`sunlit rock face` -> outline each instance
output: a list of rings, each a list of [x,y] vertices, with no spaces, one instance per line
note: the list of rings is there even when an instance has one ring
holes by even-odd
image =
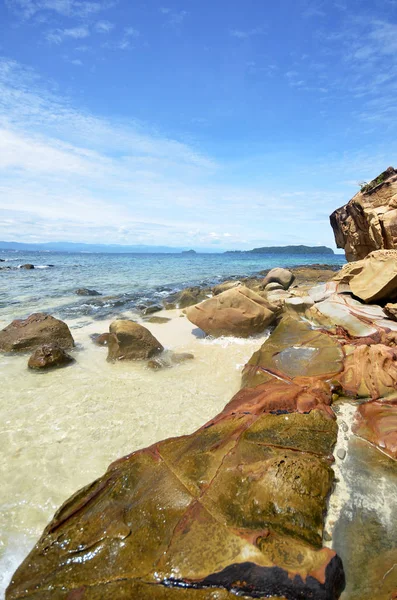
[[[348,261],[360,260],[374,250],[385,249],[397,249],[397,172],[394,168],[390,167],[371,182],[363,186],[361,191],[356,194],[346,205],[334,211],[330,217],[331,225],[333,229],[337,247],[344,249]]]
[[[393,401],[375,401],[360,405],[357,410],[356,419],[353,431],[360,437],[368,441],[377,447],[386,454],[397,460],[397,400]]]
[[[82,599],[105,598],[228,598],[230,590],[247,597],[308,598],[331,600],[339,597],[344,581],[342,563],[332,550],[322,547],[323,519],[333,480],[331,457],[337,430],[335,419],[324,401],[330,402],[329,390],[294,387],[290,402],[278,409],[276,399],[285,396],[286,383],[272,382],[267,393],[263,385],[255,397],[235,397],[220,415],[191,435],[164,441],[115,462],[104,476],[72,497],[59,511],[32,552],[18,570],[7,593],[7,600],[21,598]],[[311,412],[297,412],[302,394]]]

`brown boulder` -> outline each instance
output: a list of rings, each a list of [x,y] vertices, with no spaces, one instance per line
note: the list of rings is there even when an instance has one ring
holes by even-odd
[[[28,366],[31,369],[47,369],[57,367],[62,367],[74,362],[74,359],[61,348],[58,344],[53,343],[51,344],[45,344],[36,349],[29,359]]]
[[[322,409],[317,394],[313,399],[309,388],[300,392],[297,385],[291,395],[305,396],[304,406],[317,407],[308,414],[295,412],[293,400],[288,406],[289,413],[269,414],[268,407],[284,409],[285,404],[269,403],[264,389],[255,403],[234,400],[223,413],[190,435],[169,439],[116,461],[103,476],[70,498],[57,513],[34,548],[14,575],[7,591],[6,600],[38,599],[43,600],[111,600],[115,599],[208,600],[238,597],[337,600],[344,586],[344,574],[341,560],[333,550],[322,547],[323,521],[334,477],[330,458],[337,434],[336,420]],[[285,385],[281,384],[280,398],[284,397]]]
[[[365,302],[371,303],[397,298],[397,250],[379,250],[369,254],[362,262],[360,260],[359,271],[354,274],[349,283],[352,293]]]
[[[152,335],[150,331],[143,326],[131,320],[119,320],[112,322],[109,328],[110,334],[108,338],[108,360],[143,360],[148,359],[164,350],[164,348],[156,338]]]
[[[293,282],[295,278],[294,274],[290,271],[286,269],[282,268],[273,268],[269,272],[263,280],[262,285],[265,288],[268,284],[273,283],[277,283],[281,285],[286,291]]]
[[[23,264],[25,265],[20,265],[19,269],[31,270],[35,268],[33,264]]]
[[[277,313],[277,309],[262,297],[244,286],[240,286],[224,292],[186,310],[186,315],[191,322],[199,327],[207,334],[215,336],[230,335],[245,337],[261,332],[275,320]]]
[[[19,320],[15,320],[0,332],[0,351],[7,352],[23,352],[35,349],[42,344],[57,343],[62,349],[71,349],[74,345],[74,340],[66,323],[47,314],[41,313],[34,313],[26,319]]]
[[[344,249],[348,261],[360,260],[374,250],[383,249],[392,249],[397,248],[397,170],[390,167],[368,184],[363,185],[361,190],[344,206],[334,211],[330,217],[331,225],[333,229],[337,247]]]

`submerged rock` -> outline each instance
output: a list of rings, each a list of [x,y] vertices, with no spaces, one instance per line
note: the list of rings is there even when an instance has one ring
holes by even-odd
[[[131,320],[119,320],[112,322],[109,328],[110,334],[108,338],[108,361],[119,360],[145,360],[163,351],[163,347],[147,328]]]
[[[64,349],[71,349],[74,345],[74,341],[68,326],[64,322],[44,313],[33,313],[27,319],[15,320],[0,332],[0,351],[7,352],[23,352],[35,349],[42,344],[55,343]]]
[[[160,311],[164,309],[163,305],[155,304],[153,305],[147,306],[142,309],[142,314],[145,315],[149,315]]]
[[[154,370],[157,370],[165,368],[171,368],[184,362],[194,359],[194,355],[190,353],[185,352],[181,353],[177,353],[170,351],[166,351],[160,355],[155,358],[151,359],[148,363],[148,367]]]
[[[97,291],[92,289],[84,288],[80,288],[75,291],[75,292],[77,295],[84,296],[101,296],[101,294]]]
[[[189,320],[200,328],[207,334],[216,336],[227,335],[246,337],[262,331],[276,320],[277,308],[272,305],[265,299],[242,285],[224,292],[186,310],[186,315]]]
[[[24,264],[19,266],[20,269],[31,270],[35,268],[33,264]]]
[[[343,564],[333,550],[322,547],[323,517],[333,478],[330,457],[336,438],[336,421],[322,407],[320,398],[310,400],[311,390],[306,388],[307,403],[317,407],[308,414],[297,414],[292,403],[285,414],[271,414],[268,409],[274,405],[264,389],[254,403],[235,398],[221,414],[191,435],[170,439],[125,457],[112,465],[105,475],[73,496],[57,513],[40,540],[13,577],[7,592],[7,600],[17,600],[25,597],[55,600],[78,598],[86,600],[128,599],[227,598],[229,590],[241,597],[336,600],[344,586]],[[276,384],[272,384],[268,394],[282,398],[286,385],[279,382],[284,391],[275,392]]]
[[[152,316],[149,318],[145,320],[149,323],[158,324],[164,324],[170,321],[171,319],[169,318],[156,316]]]
[[[31,369],[47,369],[66,366],[74,362],[74,359],[61,348],[58,344],[53,343],[51,344],[44,344],[38,348],[36,350],[29,359],[28,366]]]

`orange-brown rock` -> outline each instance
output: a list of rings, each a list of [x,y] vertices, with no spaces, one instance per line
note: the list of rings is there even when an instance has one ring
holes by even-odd
[[[245,337],[261,332],[275,320],[277,315],[277,309],[263,297],[242,285],[224,292],[197,305],[190,307],[186,310],[186,315],[191,322],[199,327],[206,333],[214,336],[229,335]]]
[[[332,213],[330,220],[334,233],[337,247],[344,249],[348,261],[360,260],[374,250],[383,249],[392,249],[397,248],[397,171],[391,167],[365,186],[345,205]]]
[[[119,360],[143,360],[148,359],[163,351],[163,347],[147,328],[131,320],[118,320],[111,323],[109,330],[110,334],[107,339],[108,353],[108,361]]]
[[[6,595],[7,600],[100,600],[126,599],[199,600],[229,599],[233,597],[332,600],[338,599],[344,585],[343,567],[335,551],[322,547],[323,519],[333,480],[330,457],[336,438],[336,420],[321,408],[322,395],[307,386],[301,393],[295,383],[290,384],[294,400],[276,405],[262,389],[255,402],[235,398],[224,412],[191,435],[170,439],[125,457],[112,465],[105,475],[73,496],[57,513],[32,551],[14,575]],[[295,411],[304,396],[303,408],[316,407],[307,414]],[[289,393],[284,383],[278,399]],[[269,414],[269,407],[280,410],[282,414]],[[276,386],[271,384],[267,389],[272,396]]]
[[[317,377],[324,380],[332,378],[343,369],[343,354],[341,346],[337,339],[317,329],[313,329],[309,323],[297,320],[287,315],[281,321],[269,338],[251,358],[244,368],[242,379],[243,385],[247,387],[255,387],[261,384],[272,380],[276,377],[286,380],[290,380],[298,376],[309,377]]]
[[[360,261],[360,269],[358,273],[354,274],[349,283],[352,293],[360,299],[367,303],[391,300],[397,298],[397,250],[379,250],[369,254],[364,260]]]
[[[29,359],[28,366],[31,369],[48,369],[65,366],[74,362],[74,359],[68,354],[57,344],[51,343],[53,344],[44,344],[35,350]]]
[[[360,405],[356,414],[356,421],[353,427],[354,433],[370,442],[392,458],[397,459],[397,402],[386,402],[374,401]]]
[[[397,349],[386,346],[382,344],[373,344],[371,345],[365,345],[353,346],[345,345],[343,349],[345,354],[344,365],[343,371],[337,376],[337,380],[341,384],[344,394],[356,397],[377,399],[397,393]]]
[[[287,269],[278,267],[270,270],[263,280],[261,285],[265,288],[268,285],[272,283],[277,283],[281,285],[283,289],[287,290],[293,282],[295,278],[294,274]]]
[[[24,352],[35,349],[42,344],[56,343],[63,349],[71,349],[74,345],[74,341],[68,326],[64,322],[44,313],[34,313],[26,319],[15,320],[0,332],[0,351],[7,352]]]

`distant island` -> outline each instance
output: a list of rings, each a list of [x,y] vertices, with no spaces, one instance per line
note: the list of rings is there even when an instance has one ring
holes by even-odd
[[[154,246],[146,245],[130,245],[108,244],[95,244],[85,243],[63,242],[33,243],[28,243],[0,241],[0,250],[22,251],[57,252],[88,253],[178,253],[185,252],[191,254],[196,252],[185,247]],[[211,249],[203,249],[203,252],[211,252]]]
[[[195,250],[191,249],[189,250],[182,251],[182,254],[187,255],[195,255],[198,253]]]
[[[308,255],[306,254],[315,255],[333,255],[334,251],[330,248],[325,246],[316,246],[294,245],[288,246],[277,246],[261,247],[246,251],[237,250],[235,251],[227,251],[223,254],[241,253],[264,254],[285,254]]]

